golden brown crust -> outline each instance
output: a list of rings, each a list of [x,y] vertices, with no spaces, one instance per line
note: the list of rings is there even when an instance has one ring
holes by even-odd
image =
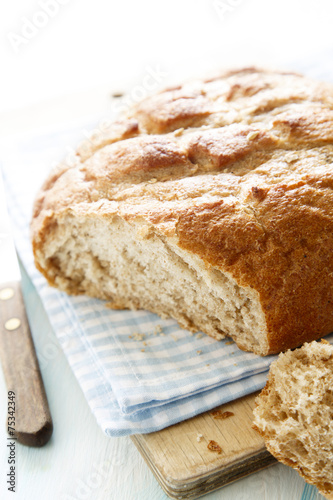
[[[333,330],[333,116],[333,86],[309,80],[295,74],[246,68],[225,73],[222,77],[185,85],[162,92],[145,100],[134,108],[128,116],[110,127],[97,145],[81,145],[76,165],[69,167],[64,166],[45,183],[37,198],[32,226],[33,242],[37,265],[48,279],[48,270],[39,265],[37,253],[58,217],[71,210],[107,217],[117,214],[128,220],[138,218],[151,222],[160,233],[177,238],[180,247],[198,256],[209,266],[228,272],[241,285],[258,291],[267,322],[269,341],[269,353],[277,352],[323,336]]]

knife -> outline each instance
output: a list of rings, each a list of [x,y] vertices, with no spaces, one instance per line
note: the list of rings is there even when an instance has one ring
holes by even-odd
[[[5,196],[0,170],[0,358],[8,392],[7,411],[7,431],[11,439],[15,439],[22,444],[29,446],[41,447],[49,441],[53,431],[53,426],[44,386],[27,317],[21,289],[21,279],[17,257],[9,225],[5,201]]]

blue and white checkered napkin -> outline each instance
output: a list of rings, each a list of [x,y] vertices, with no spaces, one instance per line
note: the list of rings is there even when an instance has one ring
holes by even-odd
[[[218,342],[205,335],[193,335],[181,329],[174,320],[163,320],[147,311],[113,311],[106,308],[104,302],[84,297],[71,297],[49,287],[44,279],[35,268],[29,238],[29,223],[33,198],[53,163],[64,155],[64,146],[73,146],[82,138],[82,123],[80,127],[21,137],[7,142],[2,151],[2,166],[16,244],[22,262],[41,298],[55,333],[80,384],[87,400],[101,427],[110,436],[152,432],[186,419],[221,404],[258,390],[264,386],[269,365],[274,356],[263,358],[239,350],[235,344],[227,340]],[[95,123],[87,123],[83,129],[91,129]]]

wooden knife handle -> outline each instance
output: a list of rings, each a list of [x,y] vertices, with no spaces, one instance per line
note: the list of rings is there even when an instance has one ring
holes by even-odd
[[[52,434],[53,426],[46,395],[32,338],[23,300],[20,282],[12,282],[0,286],[0,357],[8,391],[14,391],[15,412],[9,411],[11,415],[6,423],[15,429],[14,435],[21,444],[40,447],[48,442]],[[14,409],[11,401],[9,408]]]

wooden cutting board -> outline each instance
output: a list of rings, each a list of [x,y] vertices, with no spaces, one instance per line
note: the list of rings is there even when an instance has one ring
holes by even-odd
[[[174,499],[194,499],[234,481],[275,463],[274,457],[266,450],[263,439],[252,428],[254,400],[258,392],[219,407],[188,420],[154,433],[132,436],[132,440],[153,472],[156,478],[167,495]],[[228,411],[234,414],[226,418],[214,418],[214,413],[218,409],[220,414]],[[215,441],[220,447],[222,451],[211,451],[208,447],[209,441]]]

